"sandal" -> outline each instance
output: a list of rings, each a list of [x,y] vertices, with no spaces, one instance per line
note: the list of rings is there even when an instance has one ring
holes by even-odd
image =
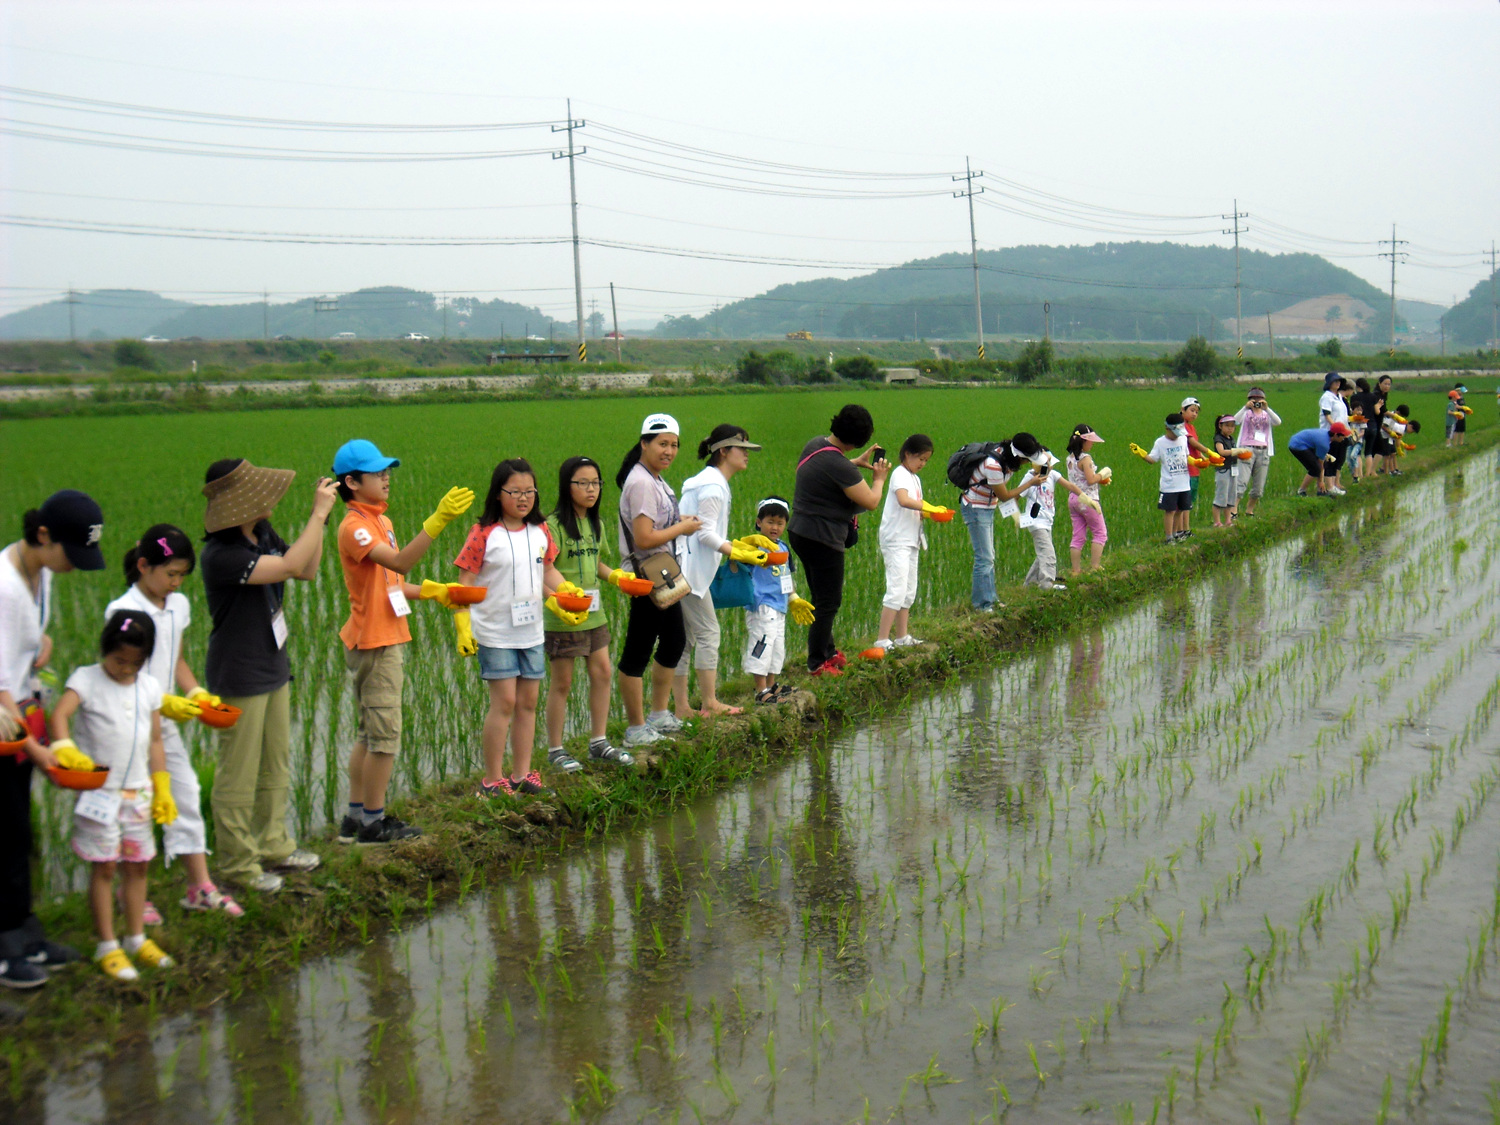
[[[106,953],[97,959],[98,963],[103,971],[109,976],[117,980],[126,981],[133,981],[139,979],[139,974],[132,964],[129,958],[122,949],[116,948]]]
[[[135,953],[135,957],[151,968],[164,969],[174,967],[176,962],[152,940],[147,938]]]
[[[770,685],[757,691],[754,696],[754,702],[758,705],[765,705],[774,704],[780,700],[780,691],[778,685]]]

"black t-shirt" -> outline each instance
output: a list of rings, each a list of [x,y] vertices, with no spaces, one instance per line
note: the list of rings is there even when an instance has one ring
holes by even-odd
[[[841,551],[845,549],[850,523],[861,509],[845,494],[844,489],[863,481],[862,473],[843,453],[832,447],[828,438],[818,437],[806,444],[798,460],[803,463],[797,470],[789,532]],[[826,447],[826,452],[814,453]]]
[[[1235,438],[1231,436],[1227,437],[1216,430],[1213,435],[1212,446],[1215,452],[1224,457],[1224,465],[1216,467],[1216,473],[1225,474],[1233,472],[1237,460],[1229,457],[1227,451],[1236,447]]]
[[[255,544],[238,535],[230,544],[211,537],[198,557],[213,625],[208,644],[205,677],[208,689],[215,694],[233,697],[269,694],[289,682],[291,675],[286,648],[277,646],[271,621],[282,608],[285,583],[249,585],[247,579],[262,555],[284,556],[288,545],[266,524],[261,524]]]

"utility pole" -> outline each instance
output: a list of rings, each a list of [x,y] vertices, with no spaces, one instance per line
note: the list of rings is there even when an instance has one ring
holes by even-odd
[[[75,292],[71,283],[68,289],[66,301],[68,308],[68,317],[70,341],[76,344],[76,329],[75,322],[74,307],[77,303]]]
[[[574,143],[574,130],[586,127],[586,121],[573,119],[571,113],[571,98],[567,102],[568,121],[565,126],[552,125],[552,132],[566,131],[568,136],[568,148],[565,153],[553,152],[553,159],[567,158],[569,173],[573,252],[575,280],[575,295],[577,326],[577,358],[580,363],[586,362],[587,357],[581,289],[581,272],[575,163],[574,156],[586,153],[586,148],[576,149]]]
[[[610,288],[611,304],[617,356],[617,362],[622,362],[622,342],[620,334],[614,283],[610,282]]]
[[[1044,301],[1043,309],[1044,313],[1044,340],[1050,341],[1050,301]]]
[[[1379,241],[1381,245],[1390,244],[1393,249],[1389,252],[1380,252],[1379,257],[1389,257],[1391,261],[1391,287],[1390,292],[1391,310],[1389,354],[1394,357],[1397,313],[1396,292],[1396,266],[1398,260],[1404,261],[1408,255],[1398,249],[1399,245],[1406,245],[1408,240],[1396,240],[1396,223],[1392,223],[1392,239]]]
[[[1274,338],[1272,326],[1271,312],[1268,310],[1266,314],[1268,335],[1269,355],[1270,359],[1274,360],[1275,356],[1274,345]]]
[[[263,290],[263,340],[269,339],[268,324],[268,290]]]
[[[973,172],[970,167],[969,157],[966,157],[966,173],[962,176],[952,176],[953,181],[963,180],[966,184],[965,190],[953,192],[955,197],[967,196],[971,233],[971,253],[973,272],[976,327],[977,355],[981,361],[985,359],[985,355],[980,290],[979,266],[977,260],[977,238],[975,224],[973,199],[975,194],[983,192],[983,187],[975,188],[973,181],[983,176],[983,172]]]
[[[1500,331],[1497,331],[1497,311],[1496,290],[1496,251],[1494,239],[1490,253],[1492,270],[1490,280],[1490,284],[1492,296],[1492,323],[1491,346],[1492,350],[1500,348]]]
[[[446,296],[446,292],[441,294],[443,305],[443,339],[447,341],[448,335],[448,304]]]
[[[1241,280],[1239,234],[1249,232],[1248,226],[1241,226],[1239,220],[1248,217],[1248,212],[1239,212],[1236,198],[1233,213],[1221,216],[1224,220],[1232,220],[1232,227],[1222,233],[1234,235],[1236,314],[1236,345],[1237,359],[1243,359],[1242,329]]]

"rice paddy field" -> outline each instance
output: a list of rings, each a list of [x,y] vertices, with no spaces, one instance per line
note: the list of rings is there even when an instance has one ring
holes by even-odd
[[[786,1121],[1499,1122],[1500,757],[1497,753],[1500,459],[1487,452],[1301,538],[1216,570],[1003,666],[953,678],[862,730],[829,738],[765,775],[636,829],[537,860],[517,876],[213,1007],[157,1019],[152,1030],[47,1081],[19,1105],[24,1122]],[[330,747],[339,698],[325,675],[317,712]],[[412,458],[413,492],[436,493],[449,479]],[[1128,429],[1119,410],[1082,414],[1112,440]],[[958,555],[949,553],[946,596],[956,596]],[[1113,495],[1145,493],[1137,474]],[[908,413],[897,429],[935,426]]]

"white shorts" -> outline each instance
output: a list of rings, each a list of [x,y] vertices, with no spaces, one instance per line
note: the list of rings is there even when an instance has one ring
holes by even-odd
[[[102,824],[75,814],[72,819],[71,846],[76,855],[88,862],[96,863],[122,861],[127,862],[148,862],[156,856],[151,807],[152,789],[148,786],[137,791],[134,799],[122,799],[117,820],[111,824]]]
[[[785,657],[785,628],[786,614],[767,606],[746,608],[746,646],[741,668],[746,674],[766,676],[779,674],[783,669]]]
[[[882,606],[887,609],[899,610],[910,608],[914,603],[917,591],[917,580],[920,551],[918,547],[909,545],[889,546],[881,545],[881,553],[885,564],[886,588]]]

